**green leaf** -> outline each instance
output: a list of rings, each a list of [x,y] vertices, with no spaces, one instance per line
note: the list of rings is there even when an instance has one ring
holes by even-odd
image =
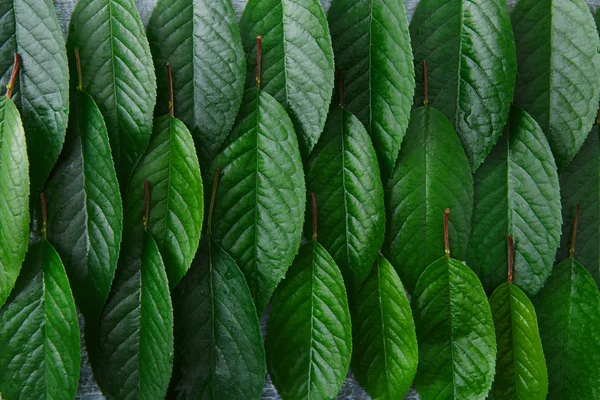
[[[369,273],[384,240],[385,224],[383,189],[381,182],[377,157],[370,138],[361,122],[349,112],[339,107],[332,106],[324,131],[309,160],[306,172],[307,191],[316,194],[319,206],[318,225],[322,238],[321,243],[331,255],[342,272],[350,298],[354,297]]]
[[[384,177],[388,177],[393,171],[401,144],[407,129],[412,105],[415,85],[412,52],[406,14],[403,1],[391,0],[333,0],[328,13],[336,65],[343,70],[344,106],[362,122],[371,136],[380,162]]]
[[[153,132],[148,149],[140,161],[130,180],[127,198],[124,209],[126,231],[135,230],[140,231],[144,228],[141,223],[145,213],[144,194],[144,180],[149,182],[151,211],[149,215],[148,228],[156,242],[164,260],[170,288],[174,288],[189,269],[199,244],[204,210],[202,178],[192,137],[184,124],[176,118],[166,115],[155,120]]]
[[[260,399],[265,381],[265,356],[259,321],[249,289],[242,273],[233,259],[211,239],[204,238],[199,252],[189,272],[173,293],[173,302],[175,322],[175,362],[173,378],[170,390],[173,399],[211,399],[234,400]]]
[[[357,304],[353,317],[353,348],[352,369],[356,378],[374,400],[387,400],[402,399],[409,390],[417,370],[418,356],[418,347],[414,323],[409,302],[406,296],[403,285],[391,264],[380,255],[376,261],[372,271],[358,295]]]
[[[342,276],[334,261],[324,248],[316,240],[302,246],[286,277],[277,290],[273,298],[267,330],[266,345],[268,365],[272,380],[280,395],[285,399],[331,399],[336,397],[346,376],[350,363],[352,348],[352,338],[351,323],[346,292]]]
[[[596,329],[600,324],[600,295],[594,280],[584,267],[572,258],[568,258],[555,267],[543,290],[532,300],[537,311],[541,337],[548,368],[549,380],[549,399],[594,399],[600,397],[600,339],[600,335]]]
[[[423,399],[465,399],[474,400],[486,398],[494,377],[497,348],[491,311],[484,291],[477,277],[466,265],[448,256],[444,256],[430,265],[419,278],[412,301],[419,351],[419,363],[415,380],[416,389]]]
[[[457,259],[464,260],[471,229],[471,218],[473,207],[473,181],[468,161],[457,135],[444,115],[430,107],[421,107],[412,111],[410,124],[392,177],[385,185],[387,222],[386,239],[383,250],[385,255],[395,267],[409,292],[412,292],[419,277],[429,264],[444,255],[443,230],[442,217],[446,208],[451,208],[449,233],[453,253]]]
[[[13,67],[15,52],[21,56],[21,69],[13,91],[12,99],[21,113],[26,134],[31,170],[32,199],[37,200],[46,180],[58,158],[65,138],[69,107],[69,87],[67,61],[64,40],[53,2],[49,0],[11,0],[0,3],[0,86],[2,90],[8,84]]]
[[[64,148],[58,163],[45,187],[45,194],[48,201],[48,212],[49,224],[48,235],[49,241],[55,245],[64,262],[78,306],[89,324],[97,323],[110,290],[117,263],[122,234],[122,205],[117,178],[112,159],[108,136],[102,115],[92,98],[86,92],[76,91],[71,101],[70,123]]]
[[[490,293],[506,280],[507,251],[507,235],[512,235],[515,241],[514,283],[529,296],[535,295],[543,286],[551,271],[560,238],[561,225],[559,184],[555,163],[548,143],[537,123],[523,110],[513,107],[505,133],[486,161],[474,176],[475,186],[475,206],[472,235],[466,262],[479,276],[487,292]]]
[[[489,398],[507,400],[514,399],[545,400],[548,392],[548,377],[535,310],[529,298],[515,285],[504,283],[495,290],[490,299],[490,305],[495,327],[498,349],[496,368],[496,374]]]
[[[253,86],[255,81],[256,59],[256,36],[262,36],[262,66],[261,87],[285,107],[295,127],[303,159],[307,158],[320,136],[327,118],[334,82],[334,63],[331,39],[326,17],[319,0],[249,0],[244,10],[240,23],[244,48],[246,52],[248,68],[248,85]]]
[[[577,203],[581,208],[578,223],[579,236],[575,250],[577,258],[600,285],[600,221],[599,217],[600,181],[600,146],[598,125],[595,125],[578,154],[570,165],[562,171],[559,178],[561,191],[562,215],[563,221],[560,247],[557,253],[557,259],[564,259],[569,256],[570,241]]]
[[[512,99],[517,69],[515,47],[506,0],[421,0],[418,5],[410,25],[410,29],[415,61],[420,64],[425,59],[429,66],[429,103],[446,115],[459,135],[473,171],[477,170],[501,135],[504,125],[507,120]],[[422,69],[417,65],[417,78],[416,103],[421,104],[423,99]]]
[[[80,352],[79,329],[75,305],[65,270],[59,256],[49,242],[43,239],[31,245],[15,288],[4,307],[0,311],[0,345],[2,349],[0,353],[0,391],[6,400],[15,399],[74,399],[77,391],[80,367]]]
[[[149,47],[138,11],[133,0],[79,0],[71,18],[67,47],[71,67],[72,87],[76,86],[74,79],[77,75],[73,58],[75,49],[79,50],[83,75],[83,89],[92,96],[97,103],[105,119],[117,173],[123,194],[132,171],[147,147],[152,128],[152,119],[156,98],[156,81]]]
[[[14,285],[18,275],[27,250],[29,230],[29,164],[26,149],[27,149],[25,135],[18,110],[12,101],[3,96],[0,100],[0,196],[1,200],[0,205],[0,308],[4,304]]]
[[[297,140],[292,124],[284,109],[272,96],[261,90],[247,89],[245,94],[241,109],[233,128],[220,153],[216,156],[211,169],[220,168],[222,172],[214,208],[212,230],[215,240],[236,262],[244,274],[259,314],[263,312],[274,291],[292,262],[300,244],[306,199],[304,176]]]
[[[163,71],[166,63],[171,65],[174,78],[173,85],[175,105],[175,116],[182,120],[191,131],[194,138],[202,169],[206,174],[207,169],[230,130],[233,124],[242,99],[246,70],[246,63],[236,16],[230,0],[159,0],[148,23],[148,37],[156,71]],[[158,98],[168,98],[168,81],[165,73],[157,73]],[[161,115],[168,112],[167,102],[159,102],[157,113]]]
[[[99,358],[97,366],[97,376],[103,391],[108,393],[116,399],[157,399],[165,397],[171,376],[173,359],[173,316],[168,283],[163,262],[155,241],[147,232],[128,236],[124,242],[112,290],[103,313],[99,336]]]
[[[559,170],[565,168],[579,151],[593,124],[598,107],[598,100],[600,93],[600,42],[594,21],[585,0],[555,0],[541,2],[537,0],[519,0],[512,13],[512,21],[517,51],[518,70],[515,92],[515,104],[519,105],[537,121],[547,137],[555,157]]]

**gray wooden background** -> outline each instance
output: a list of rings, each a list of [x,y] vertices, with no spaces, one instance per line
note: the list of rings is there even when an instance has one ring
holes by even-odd
[[[94,379],[83,348],[83,359],[79,392],[77,398],[88,400],[103,400],[104,398]],[[369,399],[368,395],[360,388],[353,378],[350,373],[337,400],[358,400]],[[57,10],[59,20],[66,38],[70,16],[75,6],[77,0],[53,0]],[[144,24],[147,24],[157,0],[136,0],[137,6]],[[275,389],[269,380],[267,380],[262,398],[270,400],[280,399]],[[409,21],[419,0],[404,0]],[[239,18],[245,6],[247,0],[232,0],[234,7]],[[600,5],[600,0],[587,0],[591,10],[594,13]],[[420,397],[412,390],[404,400],[416,400]],[[326,12],[329,7],[331,0],[320,0]],[[512,8],[517,0],[507,0],[510,9]],[[263,325],[264,331],[264,320]]]

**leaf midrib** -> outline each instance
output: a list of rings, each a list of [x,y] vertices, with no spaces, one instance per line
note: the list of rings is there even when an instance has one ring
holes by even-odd
[[[452,360],[451,364],[452,368],[452,385],[453,397],[457,399],[456,387],[456,383],[455,379],[456,377],[455,360],[454,336],[453,309],[452,305],[453,305],[452,299],[453,295],[452,290],[452,285],[450,277],[452,268],[450,256],[446,254],[445,258],[447,269],[446,267],[448,282],[448,300],[450,320],[450,333],[451,355]]]
[[[382,298],[382,294],[381,267],[381,255],[377,259],[377,284],[378,297],[380,313],[382,333],[382,341],[383,363],[384,372],[386,384],[386,391],[389,391],[389,387],[388,387],[390,379],[389,377],[390,371],[388,368],[387,350],[386,325],[384,318],[385,314],[383,309],[384,309]]]

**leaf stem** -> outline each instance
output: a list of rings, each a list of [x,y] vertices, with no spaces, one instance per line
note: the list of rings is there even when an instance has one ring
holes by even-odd
[[[450,256],[449,235],[449,216],[450,210],[448,207],[445,211],[444,218],[444,236],[445,252],[446,256]]]
[[[257,54],[256,67],[256,79],[257,89],[261,89],[261,79],[262,57],[262,36],[257,36],[256,41],[256,50]]]
[[[47,235],[47,210],[45,194],[41,192],[40,197],[41,204],[42,220],[42,224],[41,233],[43,238],[45,239]]]
[[[595,120],[596,125],[600,125],[600,110],[599,108],[597,115],[596,122]]]
[[[514,271],[514,243],[512,235],[508,235],[508,283],[511,284],[513,283]]]
[[[317,239],[317,223],[318,211],[316,197],[315,193],[311,193],[312,205],[313,226],[312,229],[312,239],[313,241]]]
[[[428,91],[428,72],[426,59],[422,61],[423,70],[424,100],[424,105],[428,105],[429,104]]]
[[[575,249],[575,243],[578,224],[579,215],[580,211],[580,206],[578,203],[576,206],[576,211],[574,220],[573,224],[573,228],[570,245],[569,253],[569,257],[573,257]]]
[[[144,192],[145,208],[143,220],[143,224],[144,230],[146,230],[147,232],[149,220],[150,204],[150,193],[149,182],[145,179],[143,183],[144,187]]]
[[[220,168],[216,168],[214,178],[211,197],[209,209],[207,227],[209,235],[212,235],[212,219],[214,207],[216,196],[218,186],[221,172]]]
[[[75,61],[76,65],[77,77],[78,86],[77,84],[77,90],[81,91],[83,90],[82,79],[82,72],[80,54],[78,49],[74,49]]]
[[[15,52],[14,57],[14,64],[10,79],[8,84],[6,87],[7,89],[6,96],[9,100],[10,99],[12,95],[12,93],[16,80],[20,67],[21,62],[21,58],[19,54]]]
[[[338,72],[338,92],[339,106],[342,110],[344,108],[343,87],[343,75],[341,67],[338,67],[337,74]]]
[[[166,64],[169,95],[169,104],[168,102],[169,112],[171,117],[174,117],[174,94],[172,76],[171,68],[170,63]]]

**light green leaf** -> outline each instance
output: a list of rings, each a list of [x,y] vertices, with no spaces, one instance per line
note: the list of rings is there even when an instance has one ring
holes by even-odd
[[[327,118],[334,82],[334,63],[331,39],[326,17],[319,0],[249,0],[244,10],[240,23],[244,48],[246,52],[248,69],[248,87],[254,86],[256,65],[256,37],[262,36],[262,68],[261,87],[285,107],[295,127],[303,159],[307,158],[320,136]]]
[[[391,400],[402,399],[409,390],[417,370],[418,356],[418,345],[410,305],[405,293],[403,285],[391,264],[380,255],[358,295],[356,308],[353,314],[353,347],[352,370],[359,383],[364,387],[373,400]]]
[[[152,119],[156,98],[156,81],[149,47],[141,20],[134,0],[79,0],[71,17],[67,46],[71,69],[72,87],[75,87],[76,69],[74,59],[74,50],[79,49],[83,74],[83,89],[93,97],[105,118],[114,161],[122,192],[123,193],[133,170],[147,147],[152,129]]]
[[[155,120],[153,132],[148,149],[140,161],[130,180],[127,198],[124,209],[126,231],[134,230],[141,231],[143,227],[141,223],[145,213],[144,196],[144,181],[148,181],[150,189],[150,206],[152,211],[149,215],[148,230],[155,239],[165,264],[170,288],[174,288],[190,267],[199,244],[204,210],[202,178],[192,137],[184,124],[176,118],[166,115]]]
[[[331,31],[336,66],[343,71],[344,106],[362,122],[373,139],[373,143],[379,159],[384,177],[389,177],[393,171],[401,144],[407,129],[412,105],[415,85],[412,52],[406,14],[403,1],[395,0],[332,0],[328,15],[328,19]]]
[[[241,109],[233,128],[220,153],[215,158],[211,169],[220,168],[222,172],[214,208],[212,231],[216,242],[236,261],[246,278],[259,315],[263,312],[274,291],[292,262],[300,244],[306,197],[303,169],[293,126],[284,109],[273,97],[261,90],[247,89],[245,94]]]
[[[548,392],[548,376],[535,310],[530,300],[516,285],[505,283],[496,289],[490,298],[490,305],[495,327],[498,349],[496,368],[496,374],[489,399],[508,400],[514,399],[545,400]]]
[[[48,212],[49,224],[48,235],[49,241],[55,245],[64,262],[78,306],[86,319],[86,326],[93,326],[95,330],[111,287],[117,263],[122,234],[122,205],[117,178],[112,159],[108,136],[102,115],[92,98],[86,92],[78,91],[72,96],[69,128],[64,148],[58,163],[46,185],[45,194],[48,201]]]
[[[309,160],[306,172],[307,191],[315,194],[319,203],[318,227],[321,234],[321,244],[331,255],[342,272],[350,298],[354,297],[369,273],[384,240],[385,222],[383,191],[376,154],[369,136],[360,121],[350,113],[339,107],[332,106],[324,131]]]
[[[164,265],[155,240],[146,232],[125,237],[112,290],[103,313],[99,336],[99,356],[95,371],[102,390],[117,400],[124,399],[156,399],[165,398],[171,376],[173,359],[173,316],[168,283]]]
[[[163,71],[166,63],[171,65],[174,78],[173,83],[175,106],[175,116],[184,122],[191,132],[194,138],[203,172],[213,173],[207,169],[230,130],[233,124],[242,99],[246,70],[246,63],[238,25],[231,0],[159,0],[148,23],[148,37],[156,71]],[[168,85],[167,74],[157,72],[158,98],[168,98]],[[161,115],[167,113],[167,104],[158,104],[157,113]]]
[[[596,328],[600,325],[600,294],[594,280],[584,267],[572,258],[567,258],[555,267],[544,288],[533,300],[538,316],[541,337],[548,368],[549,380],[549,400],[558,399],[564,400],[573,399],[595,399],[600,397],[600,336]]]
[[[515,92],[515,104],[519,105],[533,117],[547,136],[559,169],[566,168],[582,146],[593,124],[597,109],[600,92],[600,41],[593,19],[585,0],[554,0],[541,2],[537,0],[519,0],[512,13],[512,20],[517,52],[518,70]]]
[[[3,95],[0,99],[0,196],[2,200],[0,204],[0,308],[4,304],[14,285],[27,251],[29,228],[29,165],[25,135],[19,113],[14,103]]]
[[[177,399],[236,400],[260,399],[265,381],[265,356],[259,321],[249,289],[243,275],[232,258],[210,238],[204,238],[199,251],[189,272],[173,293],[173,302],[175,322],[175,365],[170,390],[171,398]]]
[[[429,264],[441,257],[444,253],[442,217],[446,208],[450,208],[450,238],[453,253],[457,259],[464,260],[471,229],[471,218],[473,207],[473,182],[470,168],[458,136],[444,115],[430,107],[421,107],[412,111],[410,124],[392,177],[385,185],[387,222],[386,239],[383,249],[387,258],[397,270],[408,291],[412,292],[419,277]]]
[[[429,65],[429,103],[446,115],[459,135],[473,171],[477,170],[499,138],[508,116],[513,93],[517,69],[515,47],[508,8],[505,0],[421,0],[418,5],[410,25],[415,62],[420,63],[425,59]],[[418,64],[417,73],[416,103],[421,104],[423,100],[422,70]]]
[[[14,61],[14,52],[21,56],[21,69],[13,91],[12,99],[21,113],[26,134],[31,170],[31,183],[32,199],[37,200],[46,180],[58,158],[65,138],[69,107],[69,74],[64,40],[53,2],[49,0],[12,0],[0,2],[0,86],[3,90],[9,81]]]
[[[507,260],[507,235],[512,235],[515,241],[514,283],[529,296],[535,295],[543,286],[550,273],[560,238],[561,211],[558,177],[554,160],[546,138],[536,122],[523,110],[513,107],[505,133],[496,146],[489,157],[475,175],[475,207],[471,240],[466,262],[478,274],[488,294],[505,281]]]
[[[80,352],[79,329],[74,301],[64,267],[58,255],[50,243],[43,239],[31,245],[15,288],[4,307],[0,311],[0,345],[2,349],[0,353],[0,391],[6,400],[19,399],[74,399],[77,391],[80,367]]]
[[[423,399],[467,399],[472,400],[485,399],[490,389],[494,375],[497,349],[493,323],[489,305],[484,291],[476,275],[464,264],[445,255],[430,265],[419,278],[412,301],[413,310],[419,347],[419,363],[415,380],[416,389]]]
[[[336,397],[346,376],[350,363],[352,348],[352,338],[351,323],[347,297],[342,276],[334,261],[324,248],[315,240],[302,246],[286,277],[277,290],[273,298],[267,330],[266,347],[268,365],[272,380],[283,399],[331,399]]]

